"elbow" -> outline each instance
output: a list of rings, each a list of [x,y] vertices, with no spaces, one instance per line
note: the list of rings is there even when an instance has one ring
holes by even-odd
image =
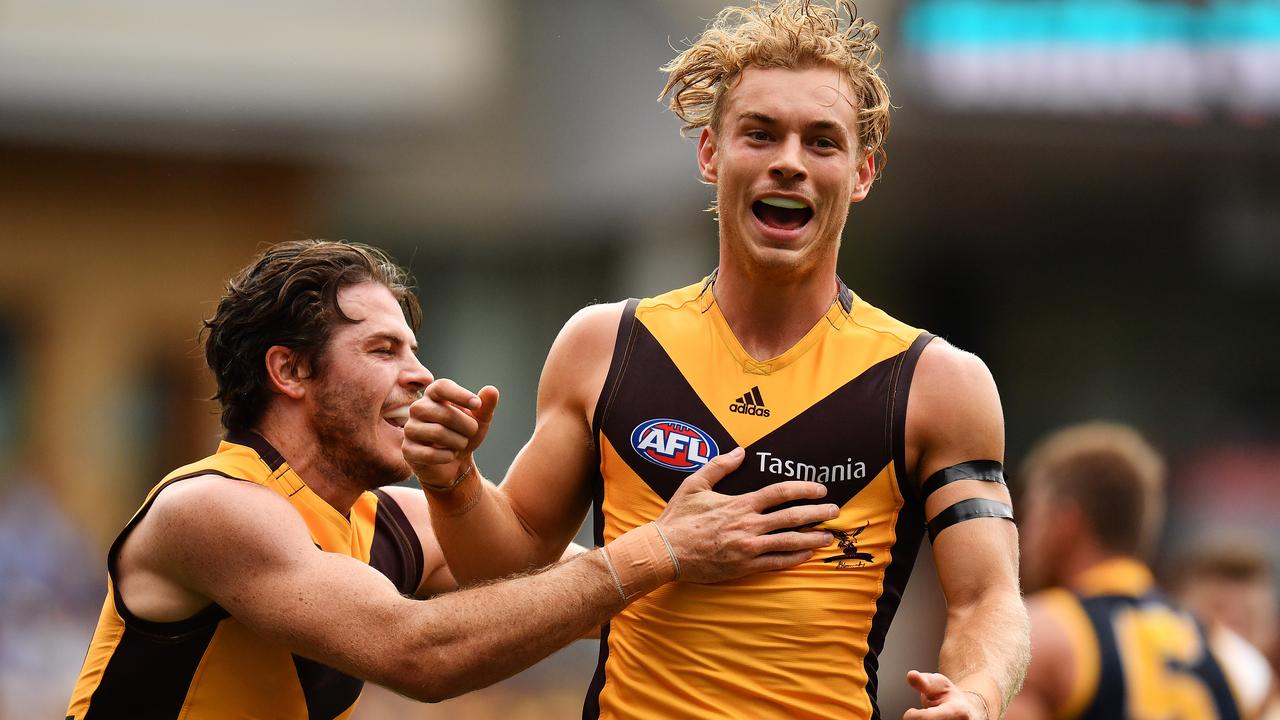
[[[461,693],[449,687],[448,683],[440,678],[434,676],[426,667],[409,672],[397,673],[397,676],[386,683],[387,687],[399,694],[418,702],[434,704],[447,700]]]
[[[401,695],[422,703],[438,703],[463,693],[457,686],[459,678],[451,669],[449,659],[430,649],[419,648],[396,660],[393,666],[389,667],[379,683]]]

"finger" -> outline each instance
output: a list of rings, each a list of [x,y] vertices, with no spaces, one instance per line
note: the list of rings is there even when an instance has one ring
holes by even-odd
[[[964,709],[952,703],[946,703],[925,708],[916,708],[908,710],[903,716],[903,720],[962,720],[968,716]]]
[[[434,428],[443,428],[467,438],[475,436],[480,427],[476,419],[464,411],[450,404],[439,404],[430,399],[420,399],[410,406],[410,417],[404,429],[407,437],[429,443],[429,433],[434,432]]]
[[[771,507],[797,500],[807,500],[820,499],[827,494],[826,487],[819,483],[795,480],[775,483],[744,496],[750,503],[752,508],[759,512]]]
[[[405,439],[412,443],[438,449],[443,449],[460,452],[468,447],[471,441],[470,437],[440,424],[432,423],[418,423],[413,426],[406,425],[405,432]]]
[[[815,553],[811,550],[801,550],[790,552],[768,553],[760,555],[747,563],[748,574],[786,569],[810,560]]]
[[[425,392],[425,396],[439,403],[446,402],[471,409],[480,408],[481,401],[477,395],[447,378],[441,378],[428,385]]]
[[[406,440],[402,445],[402,453],[407,463],[414,468],[424,468],[430,465],[442,465],[456,462],[458,458],[458,452],[450,449],[437,448],[418,444],[412,444]]]
[[[480,403],[479,407],[474,409],[471,414],[481,425],[488,425],[491,421],[499,401],[500,394],[497,388],[491,385],[486,385],[477,393]]]
[[[761,553],[771,553],[816,550],[831,545],[834,539],[831,533],[823,531],[810,531],[806,532],[785,532],[759,537]]]
[[[817,505],[806,505],[780,509],[761,515],[761,529],[766,532],[774,530],[794,528],[829,521],[836,518],[839,513],[839,508],[832,503]]]
[[[739,447],[728,453],[716,456],[683,482],[676,491],[675,496],[711,489],[719,480],[739,467],[745,455],[744,449]]]
[[[943,694],[953,686],[952,682],[944,675],[936,673],[922,673],[911,669],[907,675],[907,681],[910,686],[924,696],[931,697]]]

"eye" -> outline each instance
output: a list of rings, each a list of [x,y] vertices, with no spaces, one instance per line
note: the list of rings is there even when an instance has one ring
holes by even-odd
[[[746,136],[752,140],[759,142],[767,142],[770,138],[769,134],[765,131],[761,130],[748,130]]]
[[[396,354],[395,350],[389,347],[378,347],[373,350],[374,355],[375,354],[387,356],[393,356]]]
[[[839,146],[836,142],[829,138],[821,137],[816,139],[813,143],[816,147],[823,149],[839,149]]]

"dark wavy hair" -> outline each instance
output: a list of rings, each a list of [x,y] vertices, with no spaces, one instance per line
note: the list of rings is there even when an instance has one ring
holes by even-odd
[[[206,360],[217,382],[217,391],[213,398],[221,404],[221,424],[228,430],[250,429],[259,420],[270,396],[264,360],[266,350],[275,345],[289,347],[312,376],[320,373],[331,332],[338,322],[355,322],[340,309],[337,297],[342,288],[372,281],[386,286],[400,304],[409,325],[416,331],[421,321],[421,309],[407,273],[380,250],[363,244],[318,240],[285,242],[269,247],[230,280],[213,316],[202,324]]]

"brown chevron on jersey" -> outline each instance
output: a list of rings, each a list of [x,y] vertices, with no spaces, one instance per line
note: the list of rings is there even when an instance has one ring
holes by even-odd
[[[897,355],[875,364],[802,412],[745,448],[748,454],[741,467],[718,483],[716,490],[728,494],[743,494],[780,481],[799,479],[823,481],[829,492],[824,501],[844,505],[891,463],[889,389]],[[668,501],[689,473],[666,468],[645,459],[633,448],[632,433],[641,423],[664,418],[696,427],[711,436],[722,454],[738,445],[710,408],[703,402],[651,332],[638,322],[634,328],[630,355],[600,429],[632,469],[658,495]]]

